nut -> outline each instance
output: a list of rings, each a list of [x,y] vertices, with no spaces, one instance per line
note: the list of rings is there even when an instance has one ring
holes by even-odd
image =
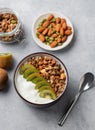
[[[62,38],[62,42],[65,42],[67,40],[67,36],[66,35]]]
[[[52,47],[50,48],[53,48],[58,44],[57,41],[53,41],[50,46]]]
[[[65,31],[67,27],[67,26],[66,22],[65,21],[62,25],[62,27]]]
[[[61,19],[62,18],[57,17],[56,20],[57,25],[59,22],[60,24]]]
[[[51,21],[47,20],[43,23],[43,27],[45,28],[51,23],[49,22]]]
[[[50,21],[54,16],[53,14],[50,14],[47,19],[48,20]]]
[[[41,34],[40,33],[39,38],[43,43],[45,40],[45,39],[43,35]]]
[[[72,31],[69,29],[65,31],[65,35],[67,35],[67,36],[72,34]]]

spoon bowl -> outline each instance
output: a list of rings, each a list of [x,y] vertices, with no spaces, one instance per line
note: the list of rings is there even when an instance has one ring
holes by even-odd
[[[80,93],[87,90],[92,87],[92,84],[94,79],[94,75],[92,73],[88,72],[89,73],[84,74],[80,81],[79,90]]]

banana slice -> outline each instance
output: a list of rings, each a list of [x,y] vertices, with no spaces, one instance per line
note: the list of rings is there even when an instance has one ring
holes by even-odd
[[[5,69],[10,68],[10,67],[12,63],[12,54],[10,53],[0,53],[0,68],[4,68]]]

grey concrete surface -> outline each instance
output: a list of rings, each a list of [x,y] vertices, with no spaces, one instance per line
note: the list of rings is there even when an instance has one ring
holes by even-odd
[[[79,80],[83,74],[89,71],[95,73],[95,0],[58,0],[0,0],[0,7],[8,7],[16,10],[20,17],[24,27],[26,34],[26,38],[25,42],[20,44],[16,43],[16,44],[5,45],[0,43],[0,52],[11,52],[13,55],[13,68],[8,71],[9,77],[8,90],[0,92],[0,130],[64,130],[95,130],[95,82],[92,89],[82,94],[78,102],[70,114],[63,127],[59,127],[57,124],[58,119],[62,112],[65,112],[66,108],[71,101],[78,90]],[[74,38],[72,42],[69,46],[62,50],[54,52],[48,52],[57,56],[63,61],[66,66],[68,70],[69,76],[69,85],[62,99],[55,105],[49,108],[45,109],[40,109],[34,108],[27,104],[19,97],[15,91],[13,83],[13,77],[15,68],[21,59],[27,55],[36,52],[46,51],[36,45],[33,39],[32,34],[32,24],[37,16],[40,14],[49,11],[55,11],[60,13],[64,13],[65,15],[69,17],[74,27],[75,33]]]

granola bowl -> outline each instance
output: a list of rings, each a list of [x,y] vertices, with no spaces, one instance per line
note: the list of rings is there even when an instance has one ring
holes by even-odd
[[[55,56],[51,54],[43,52],[37,52],[39,53],[34,53],[27,56],[23,59],[20,62],[16,68],[14,75],[14,83],[15,89],[18,94],[22,99],[31,104],[34,106],[41,108],[50,106],[56,103],[63,95],[66,89],[68,82],[68,74],[67,70],[65,66],[61,60]]]

